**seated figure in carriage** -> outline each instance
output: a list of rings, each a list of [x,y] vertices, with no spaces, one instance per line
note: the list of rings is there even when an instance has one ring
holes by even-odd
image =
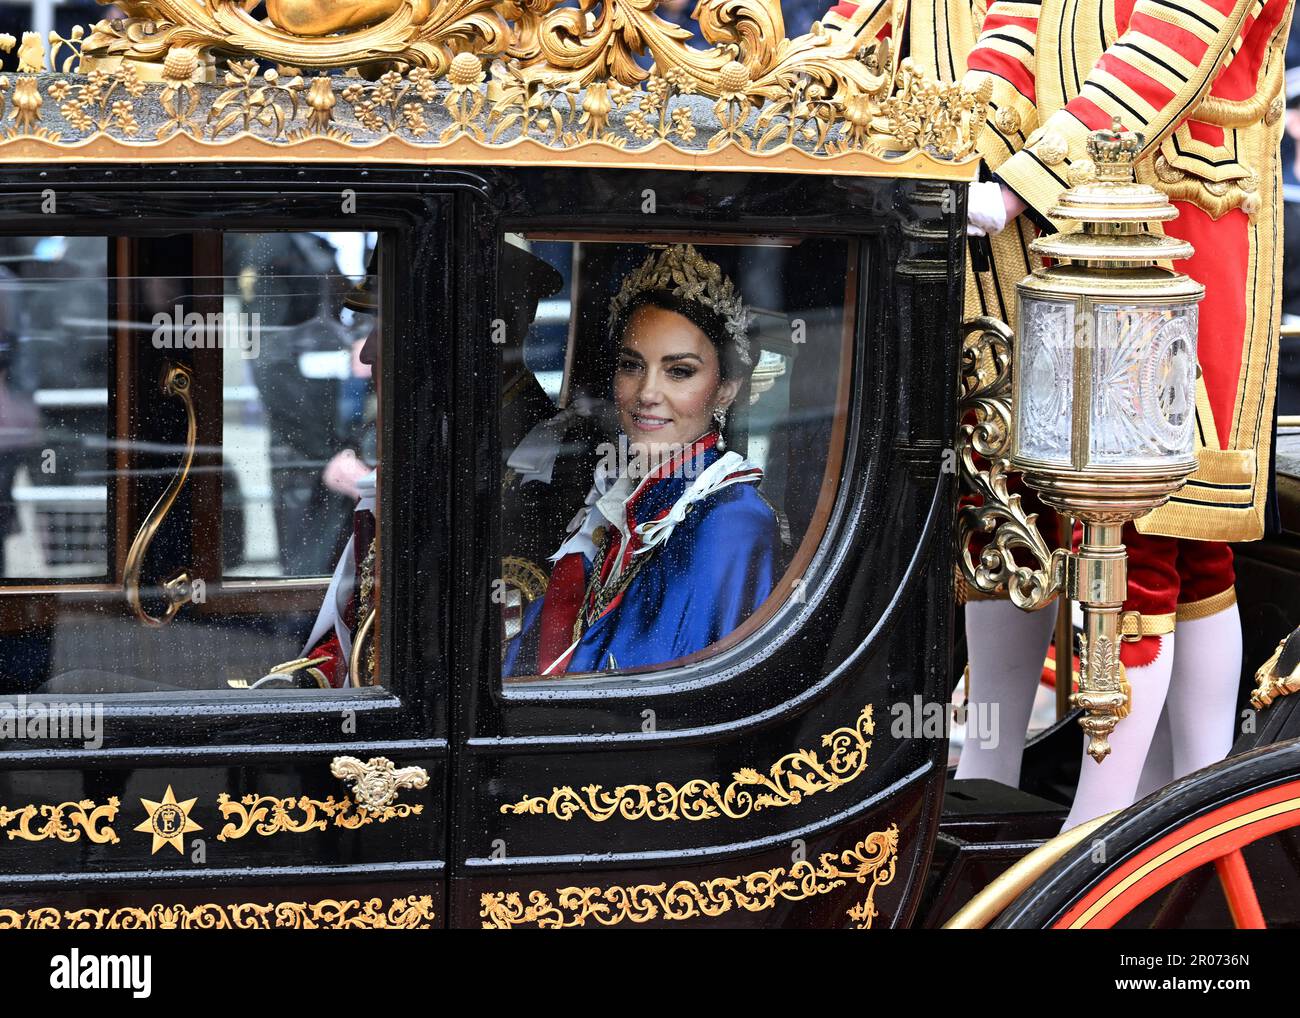
[[[613,397],[623,438],[612,457],[599,463],[586,502],[556,553],[546,597],[534,603],[506,657],[505,674],[559,674],[645,666],[689,656],[728,635],[764,601],[774,586],[781,539],[776,514],[756,491],[764,471],[724,445],[727,413],[751,367],[748,309],[720,268],[687,243],[653,252],[624,280],[609,309],[609,342],[617,347]]]

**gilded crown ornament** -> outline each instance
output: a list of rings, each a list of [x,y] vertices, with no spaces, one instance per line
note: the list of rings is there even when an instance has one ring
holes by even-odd
[[[704,257],[690,243],[665,247],[649,255],[639,268],[628,274],[610,305],[610,322],[611,338],[618,339],[613,333],[620,325],[628,308],[640,294],[656,291],[669,292],[675,297],[704,307],[722,319],[733,344],[738,362],[747,368],[752,366],[749,340],[750,312],[736,292],[733,284],[717,264]]]
[[[1143,134],[1125,129],[1119,120],[1115,118],[1110,129],[1094,131],[1087,137],[1086,146],[1089,156],[1095,165],[1097,178],[1104,181],[1125,183],[1132,180],[1133,166],[1141,152],[1145,142]]]

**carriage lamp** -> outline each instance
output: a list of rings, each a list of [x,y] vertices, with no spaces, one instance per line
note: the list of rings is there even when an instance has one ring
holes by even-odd
[[[1122,540],[1122,526],[1164,504],[1197,466],[1194,448],[1197,365],[1197,307],[1205,288],[1165,264],[1192,255],[1191,244],[1153,230],[1150,224],[1174,219],[1179,214],[1159,189],[1135,182],[1134,162],[1142,147],[1142,136],[1122,129],[1117,121],[1111,129],[1093,132],[1087,142],[1096,177],[1065,192],[1049,216],[1080,224],[1076,230],[1038,238],[1030,247],[1047,261],[1017,285],[1018,329],[1012,353],[1011,465],[1049,506],[1083,523],[1079,550],[1055,556],[1056,575],[1048,582],[1082,605],[1084,618],[1078,690],[1071,701],[1085,712],[1080,723],[1089,737],[1088,751],[1099,763],[1109,752],[1108,735],[1128,712],[1129,692],[1119,657],[1122,605],[1126,595],[1126,553]]]

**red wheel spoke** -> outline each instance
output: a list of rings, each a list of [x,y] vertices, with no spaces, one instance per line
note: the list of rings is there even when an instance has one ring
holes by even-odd
[[[1214,862],[1236,929],[1267,929],[1251,877],[1241,851],[1237,849],[1215,859]]]

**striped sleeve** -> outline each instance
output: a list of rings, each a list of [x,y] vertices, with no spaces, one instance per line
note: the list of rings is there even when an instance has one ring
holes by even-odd
[[[998,177],[1027,203],[1043,220],[1067,186],[1072,164],[1086,159],[1086,138],[1092,130],[1109,127],[1117,117],[1124,127],[1142,133],[1146,150],[1161,143],[1198,104],[1262,7],[1258,0],[1137,0],[1126,31],[1099,57],[1076,96],[1031,134],[1022,149],[995,169]]]
[[[821,21],[823,28],[832,33],[848,33],[858,38],[862,47],[888,33],[895,0],[863,0],[859,3],[842,0],[828,9]]]
[[[1035,62],[1036,40],[1040,6],[1037,0],[995,0],[988,8],[979,40],[969,55],[964,84],[977,94],[981,87],[991,86],[989,114],[976,146],[987,166],[995,170],[1023,147],[1026,135],[1036,127]]]

